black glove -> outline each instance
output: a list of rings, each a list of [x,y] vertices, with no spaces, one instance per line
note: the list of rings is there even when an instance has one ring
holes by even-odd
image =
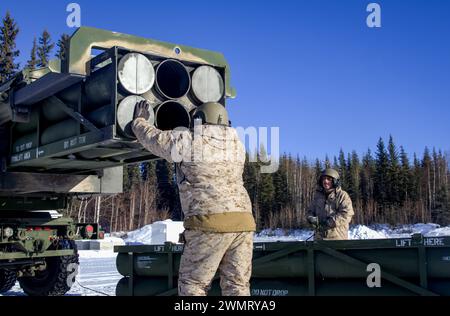
[[[317,227],[319,223],[318,217],[314,216],[308,216],[307,219],[308,223],[315,227]]]
[[[150,105],[146,100],[143,100],[136,103],[134,111],[133,120],[134,120],[137,118],[142,118],[148,121],[150,117],[150,113],[149,109]]]
[[[330,216],[326,218],[322,224],[323,227],[327,229],[331,229],[336,227],[336,223],[334,218]]]

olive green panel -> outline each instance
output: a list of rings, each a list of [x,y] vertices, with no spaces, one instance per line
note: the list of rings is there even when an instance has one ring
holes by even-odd
[[[21,172],[11,172],[0,174],[0,202],[3,201],[0,205],[0,209],[8,209],[8,204],[12,206],[24,204],[30,203],[30,200],[10,199],[8,197],[2,198],[2,194],[8,194],[48,192],[59,193],[65,194],[66,193],[74,194],[79,193],[99,193],[110,194],[121,193],[123,188],[123,167],[120,166],[116,167],[103,169],[102,175],[78,175],[56,174],[27,173]],[[35,198],[34,202],[44,206],[46,202]],[[58,207],[54,207],[56,210]]]
[[[85,75],[87,71],[87,63],[91,58],[91,50],[96,48],[107,49],[118,46],[133,50],[150,53],[164,57],[178,59],[191,62],[195,62],[217,66],[224,67],[226,72],[226,96],[233,98],[236,96],[236,92],[230,85],[230,69],[222,53],[220,53],[196,48],[149,39],[126,34],[89,27],[81,27],[70,37],[68,72]],[[179,55],[176,52],[176,48],[180,49]]]
[[[50,257],[69,256],[74,254],[74,250],[70,249],[68,250],[51,250],[40,253],[28,254],[24,253],[14,252],[10,253],[0,252],[0,260],[12,260],[41,258]]]
[[[4,196],[0,196],[0,216],[3,214],[2,211],[14,210],[15,211],[43,210],[49,210],[62,209],[67,206],[67,202],[65,198],[56,198],[50,199],[39,197],[24,197]],[[1,188],[1,182],[0,185]]]
[[[315,294],[318,296],[402,296],[415,295],[412,292],[389,282],[385,282],[381,288],[368,288],[365,279],[325,279],[318,281],[316,285],[317,289]],[[292,278],[270,279],[252,278],[250,284],[250,292],[252,296],[304,296],[308,295],[308,280],[303,278]],[[154,277],[150,278],[140,277],[136,277],[133,282],[133,286],[134,296],[151,296],[160,295],[166,292],[176,294],[176,288],[174,292],[168,285],[167,278],[161,277]],[[434,290],[442,295],[450,296],[450,280],[440,279],[435,279],[430,281],[430,289]],[[125,277],[118,282],[116,289],[116,296],[130,296],[130,285],[129,278]],[[217,280],[212,283],[211,289],[208,294],[210,296],[216,296],[221,295],[219,281]],[[175,279],[175,285],[177,280]]]

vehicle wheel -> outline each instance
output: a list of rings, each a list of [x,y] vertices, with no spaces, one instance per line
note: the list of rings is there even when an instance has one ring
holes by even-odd
[[[71,248],[75,250],[75,255],[45,258],[47,266],[46,270],[37,272],[34,277],[23,277],[18,279],[23,291],[30,296],[61,296],[68,292],[75,280],[76,274],[75,272],[79,263],[77,250],[75,243],[71,243]]]
[[[16,272],[7,270],[5,269],[0,269],[0,293],[4,293],[10,290],[15,284],[17,279],[16,276]]]

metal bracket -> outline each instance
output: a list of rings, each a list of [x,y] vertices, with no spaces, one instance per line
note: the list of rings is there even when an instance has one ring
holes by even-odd
[[[65,103],[55,96],[52,96],[48,98],[54,100],[63,111],[81,124],[85,126],[91,131],[94,132],[98,132],[102,133],[103,132],[99,129],[82,115],[78,112],[76,112],[72,109],[68,107]]]

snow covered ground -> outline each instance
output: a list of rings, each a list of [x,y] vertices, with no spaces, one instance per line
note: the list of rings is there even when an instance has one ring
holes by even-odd
[[[117,254],[110,250],[83,250],[79,251],[80,259],[79,273],[74,284],[71,289],[66,295],[77,296],[114,296],[116,284],[123,277],[117,272],[115,261]],[[405,225],[394,227],[383,224],[369,226],[359,225],[352,226],[349,233],[349,239],[371,239],[400,238],[409,237],[415,233],[420,233],[428,237],[443,236],[450,236],[450,226],[444,227],[434,224],[425,224]],[[277,230],[265,230],[255,235],[255,242],[298,241],[306,240],[311,237],[313,232],[307,229],[291,230],[275,229]],[[155,232],[155,226],[149,225],[137,230],[129,233],[121,232],[112,234],[111,240],[121,237],[128,244],[149,244],[154,243],[152,231]],[[22,296],[24,295],[17,282],[13,289],[3,295],[7,296]],[[170,224],[166,227],[171,227],[176,230],[170,235],[177,236],[179,232],[180,226],[165,222]]]
[[[450,226],[444,227],[432,223],[428,224],[402,225],[401,226],[393,227],[386,224],[380,224],[367,226],[363,225],[357,225],[351,226],[349,233],[349,239],[373,239],[400,238],[409,237],[413,234],[420,233],[427,237],[444,236],[450,236]],[[255,242],[288,241],[295,241],[312,240],[313,231],[308,229],[288,230],[277,229],[275,230],[264,230],[255,236]]]

